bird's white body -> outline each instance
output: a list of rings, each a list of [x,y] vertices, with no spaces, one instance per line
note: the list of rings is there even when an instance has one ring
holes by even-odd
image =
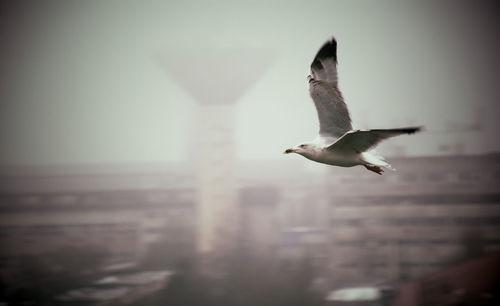
[[[304,148],[298,149],[296,153],[300,154],[308,159],[321,163],[337,166],[346,167],[350,167],[363,164],[363,159],[361,154],[348,154],[341,152],[331,152],[327,148],[337,140],[329,137],[324,137],[318,136],[314,141],[306,143]],[[296,146],[300,148],[300,145]]]
[[[314,161],[325,164],[344,167],[350,167],[358,165],[362,165],[366,163],[363,158],[362,154],[349,155],[345,154],[338,154],[338,155],[327,152],[324,148],[319,148],[311,152],[305,152],[300,154],[307,158]]]
[[[315,104],[320,125],[319,135],[314,141],[298,145],[285,151],[284,153],[296,153],[316,162],[337,166],[346,167],[361,165],[374,172],[382,174],[382,167],[392,169],[391,165],[386,162],[373,148],[384,139],[404,134],[413,134],[421,129],[417,127],[413,127],[390,129],[353,130],[349,112],[338,87],[337,64],[337,42],[333,37],[323,45],[317,53],[311,65],[311,74],[308,78],[310,96]]]
[[[301,155],[308,159],[321,163],[335,166],[346,167],[353,167],[353,166],[369,164],[379,166],[383,166],[388,168],[392,168],[384,159],[373,150],[354,154],[340,151],[328,150],[329,145],[324,145],[324,142],[316,140],[306,144],[306,147],[302,149],[296,149],[296,153]]]

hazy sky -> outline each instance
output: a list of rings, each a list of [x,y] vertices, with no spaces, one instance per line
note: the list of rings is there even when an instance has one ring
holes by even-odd
[[[500,149],[498,138],[500,60],[498,11],[494,5],[466,6],[454,1],[424,4],[420,1],[404,4],[399,1],[313,1],[292,2],[220,1],[135,1],[14,1],[0,5],[0,165],[92,163],[158,162],[183,160],[188,150],[189,138],[194,137],[199,114],[197,103],[203,100],[236,100],[234,110],[234,132],[237,157],[244,159],[279,159],[285,147],[314,138],[317,131],[316,113],[308,96],[306,79],[309,65],[316,51],[333,34],[338,41],[340,87],[350,108],[355,128],[381,128],[410,125],[424,125],[428,131],[419,135],[394,140],[380,149],[393,154],[482,153]]]

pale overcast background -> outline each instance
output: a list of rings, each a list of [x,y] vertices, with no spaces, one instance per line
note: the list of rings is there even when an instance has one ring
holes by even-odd
[[[0,165],[30,165],[167,162],[185,160],[191,138],[196,134],[197,101],[210,98],[224,98],[236,100],[234,111],[234,131],[237,159],[283,159],[282,151],[291,145],[314,138],[317,131],[316,113],[307,91],[306,76],[314,54],[324,41],[333,35],[337,38],[340,86],[351,112],[356,128],[384,128],[411,125],[425,125],[426,133],[393,140],[380,149],[390,155],[476,154],[500,150],[499,89],[500,72],[499,13],[494,4],[461,4],[456,1],[405,2],[397,1],[306,1],[299,2],[249,1],[135,1],[3,1],[0,7]]]

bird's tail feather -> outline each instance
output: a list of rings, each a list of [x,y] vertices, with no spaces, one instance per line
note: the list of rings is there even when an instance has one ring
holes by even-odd
[[[371,164],[374,165],[383,167],[391,170],[396,171],[397,170],[391,166],[385,159],[384,157],[380,155],[377,151],[373,150],[371,150],[363,153],[363,158],[366,162]]]

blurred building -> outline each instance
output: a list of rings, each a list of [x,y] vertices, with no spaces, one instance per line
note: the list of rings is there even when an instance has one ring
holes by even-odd
[[[17,258],[26,258],[31,256],[52,255],[69,249],[78,250],[77,254],[84,256],[88,253],[105,255],[110,260],[138,260],[144,255],[151,243],[163,238],[165,232],[177,233],[175,239],[183,239],[192,244],[195,236],[194,229],[195,200],[193,194],[192,177],[178,173],[172,167],[168,173],[144,168],[108,167],[84,167],[86,168],[42,169],[21,169],[4,171],[1,179],[3,183],[0,198],[0,258],[7,262]]]
[[[500,249],[500,154],[475,156],[405,157],[389,159],[398,170],[379,176],[360,167],[350,168],[329,167],[326,172],[309,171],[304,164],[289,164],[277,162],[241,162],[234,182],[238,197],[237,214],[233,222],[239,226],[236,235],[229,236],[216,232],[220,241],[231,241],[259,256],[292,261],[309,257],[331,282],[331,288],[387,281],[396,284],[421,277],[471,258]],[[109,255],[110,259],[140,260],[155,243],[162,242],[156,260],[163,261],[169,253],[176,252],[181,244],[195,251],[198,207],[195,177],[188,168],[180,165],[138,167],[86,167],[66,169],[4,169],[0,178],[0,256],[3,263],[16,259],[53,253],[68,247],[78,247]],[[218,226],[224,227],[226,222],[219,222]]]
[[[343,280],[364,281],[385,279],[398,282],[415,278],[439,270],[468,258],[492,251],[500,249],[500,196],[498,186],[500,186],[500,155],[486,155],[484,156],[426,157],[420,158],[395,158],[390,160],[399,171],[387,174],[380,177],[343,169],[332,169],[329,176],[333,179],[329,180],[330,221],[329,225],[331,252],[329,265],[334,275]]]
[[[498,294],[500,279],[499,266],[500,268],[500,252],[494,252],[489,254],[479,257],[426,276],[403,285],[393,304],[395,306],[438,305],[462,305],[466,306],[485,305],[498,305],[500,301]]]
[[[240,188],[239,209],[238,221],[239,219],[239,246],[246,250],[250,250],[255,254],[262,256],[268,256],[275,253],[276,249],[276,243],[279,238],[280,227],[279,220],[279,212],[278,208],[279,192],[278,188],[271,186],[254,186]]]
[[[216,251],[225,249],[236,233],[237,224],[235,222],[237,214],[238,200],[235,178],[234,130],[233,126],[234,114],[234,106],[238,100],[247,89],[256,82],[270,63],[270,55],[260,50],[247,46],[234,47],[204,46],[202,58],[199,53],[200,46],[196,45],[189,49],[172,52],[162,57],[163,66],[185,91],[186,90],[197,103],[198,112],[194,130],[194,144],[191,142],[191,154],[194,159],[189,161],[196,164],[197,182],[197,246],[199,253],[212,254]],[[259,59],[258,64],[248,59]],[[223,73],[219,73],[223,67]]]

